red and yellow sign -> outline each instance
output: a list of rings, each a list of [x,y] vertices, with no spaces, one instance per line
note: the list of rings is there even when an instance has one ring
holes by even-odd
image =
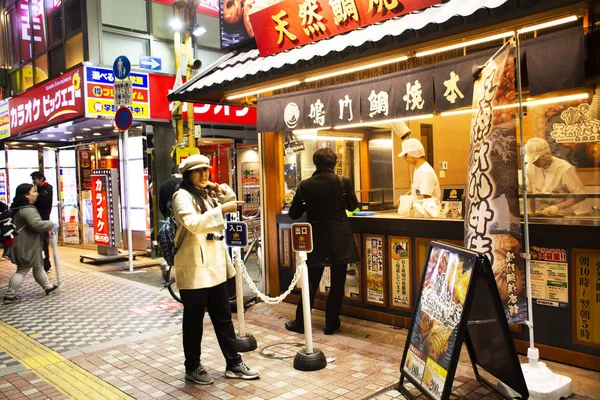
[[[287,0],[258,11],[250,15],[250,20],[253,27],[261,27],[261,29],[254,29],[256,41],[261,56],[266,56],[363,27],[442,3],[443,0],[297,0]]]
[[[110,246],[110,233],[109,212],[107,199],[108,177],[105,175],[94,175],[92,178],[92,198],[94,221],[94,242],[99,245]]]

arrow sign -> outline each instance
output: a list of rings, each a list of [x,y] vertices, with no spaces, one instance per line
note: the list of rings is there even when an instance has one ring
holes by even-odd
[[[151,70],[159,71],[162,70],[162,62],[161,58],[155,57],[143,56],[139,56],[139,60],[140,68]]]
[[[122,107],[117,110],[115,117],[115,124],[117,128],[123,131],[129,129],[133,121],[133,117],[131,111],[126,107]]]

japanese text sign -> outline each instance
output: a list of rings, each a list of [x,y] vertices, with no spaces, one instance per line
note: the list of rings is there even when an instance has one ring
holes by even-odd
[[[86,83],[85,84],[85,110],[86,116],[94,117],[96,116],[113,117],[119,107],[115,105],[115,98],[114,87],[116,80],[113,72],[110,68],[92,67],[86,67],[85,72]],[[131,81],[132,89],[132,104],[128,106],[132,113],[135,119],[150,119],[149,76],[145,73],[132,72],[127,79]]]
[[[225,238],[227,246],[232,247],[246,247],[248,243],[247,226],[245,222],[232,222],[230,221],[226,223],[226,227]]]
[[[124,81],[115,81],[114,86],[114,104],[118,107],[125,106],[133,104],[133,99],[132,82],[128,80]]]
[[[297,252],[305,252],[310,253],[313,249],[312,226],[308,223],[295,223],[291,225],[292,237],[292,249]]]
[[[386,20],[442,3],[442,0],[287,0],[250,14],[251,25],[262,29],[254,29],[255,36],[260,55],[264,57],[299,46],[340,34],[362,27]]]
[[[10,136],[9,113],[9,105],[8,100],[0,100],[0,139],[2,139]]]
[[[110,246],[110,241],[109,235],[110,229],[110,225],[108,215],[109,214],[107,198],[108,177],[105,175],[94,175],[92,178],[92,199],[94,222],[94,240],[96,244],[101,245]]]
[[[81,87],[83,69],[77,68],[44,83],[24,93],[9,100],[10,118],[10,130],[12,136],[16,135],[83,116],[83,99]]]
[[[35,53],[37,54],[46,49],[44,18],[44,2],[41,0],[20,0],[18,6],[18,12],[17,16],[18,20],[13,22],[15,26],[18,26],[19,32],[21,55],[21,60],[28,60],[32,57],[31,44],[33,43]]]

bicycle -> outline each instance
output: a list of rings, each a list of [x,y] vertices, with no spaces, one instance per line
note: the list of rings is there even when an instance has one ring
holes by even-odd
[[[244,250],[243,261],[245,265],[253,252],[256,253],[259,270],[259,275],[255,281],[259,279],[262,275],[262,268],[261,247],[262,243],[260,225],[260,209],[250,211],[250,212],[241,217],[248,224],[248,236],[253,238],[252,239]],[[172,297],[177,301],[181,303],[181,297],[176,282],[174,268],[165,262],[161,267],[164,282],[163,289],[167,289]],[[235,299],[235,294],[230,298]]]

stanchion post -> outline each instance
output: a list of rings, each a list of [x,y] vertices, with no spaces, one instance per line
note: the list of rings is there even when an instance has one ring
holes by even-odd
[[[294,368],[303,371],[314,371],[322,369],[327,366],[327,361],[322,351],[313,348],[311,315],[308,270],[306,263],[307,253],[312,251],[313,246],[312,241],[312,226],[308,223],[294,223],[291,228],[292,234],[292,249],[298,253],[298,257],[300,261],[299,269],[302,275],[301,278],[302,303],[304,320],[305,349],[298,351],[294,359]]]
[[[238,335],[236,335],[236,346],[238,352],[246,352],[255,350],[257,347],[257,342],[253,335],[247,334],[245,328],[243,288],[243,280],[241,268],[242,259],[241,256],[241,248],[247,246],[247,227],[245,222],[241,222],[241,205],[236,213],[231,214],[231,220],[226,223],[226,243],[232,250],[232,257],[234,266],[236,270],[235,282],[236,292],[236,303],[238,323]]]

